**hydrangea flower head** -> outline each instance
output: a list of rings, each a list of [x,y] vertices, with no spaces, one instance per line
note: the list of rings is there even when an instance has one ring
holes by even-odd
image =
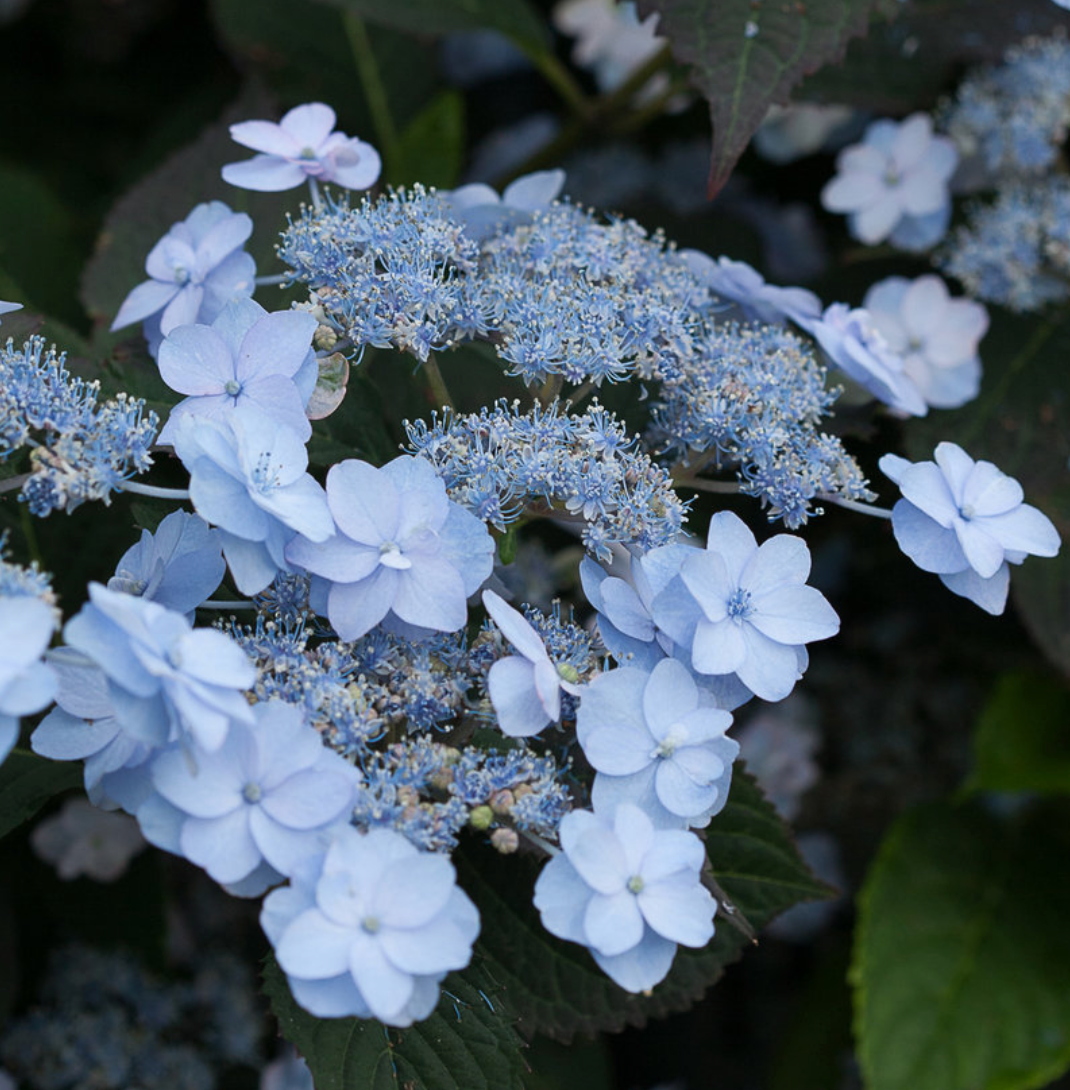
[[[839,628],[839,618],[821,593],[805,584],[810,571],[810,553],[805,543],[795,535],[779,534],[758,546],[753,534],[732,512],[720,512],[711,519],[706,550],[696,550],[682,562],[679,573],[653,600],[653,616],[657,626],[690,653],[693,669],[704,674],[733,674],[759,698],[776,701],[789,695],[806,661],[805,643],[834,636]]]
[[[330,828],[349,819],[358,771],[331,749],[326,748],[318,732],[306,723],[300,708],[276,700],[254,706],[255,724],[234,723],[222,745],[211,754],[197,753],[195,764],[181,749],[166,750],[153,761],[152,781],[162,797],[183,813],[179,842],[183,854],[221,883],[240,883],[267,861],[277,877],[291,872],[299,860],[322,850],[318,837]]]
[[[713,935],[716,903],[699,879],[706,858],[702,842],[692,833],[677,829],[657,829],[640,807],[625,802],[608,813],[573,810],[562,819],[560,830],[562,852],[550,860],[536,881],[534,901],[546,929],[558,937],[587,946],[600,967],[620,986],[633,993],[650,989],[668,974],[678,944],[703,947]]]
[[[387,1025],[406,1026],[429,1015],[438,1001],[438,983],[447,972],[467,966],[479,927],[478,911],[456,883],[453,865],[443,856],[420,851],[391,829],[374,829],[364,835],[349,827],[339,830],[324,856],[299,866],[289,887],[272,892],[265,900],[261,921],[298,1003],[318,1017],[375,1017]]]
[[[56,693],[57,681],[51,668],[40,660],[48,646],[56,623],[52,607],[39,597],[26,595],[0,598],[0,763],[4,760],[14,746],[18,736],[19,718],[41,710],[51,702]]]
[[[217,419],[233,414],[248,415],[255,412],[292,431],[304,442],[311,436],[311,425],[304,411],[305,395],[295,381],[304,370],[312,352],[311,341],[317,326],[316,318],[306,312],[292,310],[269,313],[252,300],[240,300],[227,305],[210,326],[201,324],[184,325],[173,330],[160,345],[158,360],[162,378],[173,389],[188,396],[174,407],[158,441],[171,444],[178,419],[188,414]]]
[[[709,706],[684,665],[673,659],[663,659],[650,673],[630,667],[606,671],[585,688],[577,717],[577,736],[589,762],[597,772],[592,795],[596,810],[608,809],[618,802],[629,801],[639,805],[658,827],[704,826],[726,802],[732,763],[740,747],[724,734],[733,721],[728,712]]]
[[[1003,613],[1009,584],[1008,563],[1020,564],[1029,554],[1053,558],[1059,551],[1060,537],[1053,523],[1039,509],[1024,503],[1020,484],[986,460],[975,461],[957,444],[942,441],[936,448],[933,461],[913,463],[890,453],[880,459],[880,469],[899,486],[902,496],[893,509],[892,528],[901,550],[923,570],[936,573],[950,590],[975,602],[991,614]]]
[[[319,543],[300,536],[286,550],[287,559],[328,581],[327,614],[338,635],[346,641],[359,638],[389,615],[412,627],[448,632],[462,628],[467,619],[467,600],[492,572],[494,543],[483,522],[447,497],[445,485],[427,460],[402,455],[381,468],[351,458],[332,467],[327,477],[327,498],[338,532]]]
[[[914,384],[928,405],[940,408],[956,408],[973,399],[980,390],[981,368],[977,345],[989,326],[988,312],[983,305],[967,298],[952,299],[943,280],[929,273],[912,281],[895,275],[870,286],[864,300],[864,307],[891,351],[901,358],[904,376]]]
[[[195,322],[211,323],[231,299],[251,297],[255,284],[255,262],[242,248],[252,233],[253,223],[247,214],[234,212],[222,201],[214,201],[197,205],[185,220],[174,224],[149,252],[145,266],[150,279],[135,287],[123,302],[110,329],[115,331],[138,321],[146,321],[146,334],[153,354],[161,339],[178,326]]]
[[[377,182],[381,169],[380,155],[371,145],[334,130],[336,118],[335,111],[323,103],[310,103],[293,108],[277,123],[260,120],[243,122],[230,126],[231,137],[238,143],[259,153],[250,160],[228,164],[221,169],[224,180],[237,187],[259,191],[280,191],[296,187],[309,179],[334,183],[350,189],[368,189]]]
[[[561,714],[561,690],[577,695],[582,689],[568,680],[551,660],[542,639],[530,623],[493,591],[485,590],[482,597],[485,608],[501,632],[518,653],[498,660],[491,667],[487,681],[489,694],[502,732],[511,737],[526,737],[536,734],[551,721],[559,721]]]
[[[888,239],[904,248],[922,250],[934,245],[944,234],[950,212],[949,181],[959,159],[952,139],[933,134],[931,118],[919,112],[899,123],[883,119],[868,125],[862,143],[843,149],[837,160],[838,174],[822,189],[821,202],[828,211],[848,213],[851,234],[869,246]]]

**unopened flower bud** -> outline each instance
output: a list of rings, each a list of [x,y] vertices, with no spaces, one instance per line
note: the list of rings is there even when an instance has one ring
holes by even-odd
[[[494,821],[494,813],[490,806],[482,805],[473,809],[469,816],[469,824],[476,830],[484,831],[492,825]]]
[[[519,836],[515,830],[507,828],[496,828],[489,839],[493,848],[503,854],[510,854],[517,851],[519,844]]]

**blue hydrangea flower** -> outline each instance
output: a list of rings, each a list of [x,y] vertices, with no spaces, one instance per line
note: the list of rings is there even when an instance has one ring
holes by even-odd
[[[901,549],[922,570],[936,573],[950,590],[973,601],[991,614],[1003,613],[1009,584],[1008,563],[1021,564],[1028,554],[1053,558],[1060,549],[1060,537],[1053,523],[1038,509],[1023,502],[1023,491],[1018,481],[1001,472],[992,462],[975,461],[957,444],[942,441],[936,448],[933,461],[913,463],[890,453],[880,459],[880,469],[899,486],[903,498],[896,503],[892,515],[893,532]]]
[[[713,936],[716,903],[699,878],[706,858],[703,843],[692,833],[677,829],[656,829],[648,816],[636,806],[625,802],[606,814],[574,810],[562,819],[560,833],[562,852],[549,861],[536,882],[534,901],[546,929],[558,937],[587,946],[600,967],[619,985],[632,993],[649,990],[667,975],[679,944],[702,948]]]
[[[479,927],[478,911],[455,882],[454,866],[443,856],[418,851],[400,834],[388,829],[375,829],[365,834],[343,827],[321,858],[298,865],[289,887],[271,892],[265,901],[260,920],[298,1003],[317,1017],[375,1017],[387,1025],[406,1026],[429,1015],[438,1001],[438,983],[447,972],[467,966]]]
[[[235,213],[222,201],[198,204],[184,221],[176,223],[148,254],[145,267],[150,278],[132,290],[121,306],[110,328],[114,331],[138,321],[146,321],[145,332],[154,355],[162,338],[178,326],[195,322],[212,323],[229,300],[251,296],[255,286],[255,262],[242,248],[252,233],[253,223],[246,213]]]
[[[592,797],[596,810],[608,812],[616,803],[628,801],[640,806],[657,827],[705,826],[727,799],[733,762],[740,747],[725,734],[733,720],[728,712],[712,707],[702,696],[686,667],[675,659],[664,659],[650,673],[629,667],[606,671],[585,688],[577,717],[577,737],[591,766],[596,770]]]
[[[988,313],[983,305],[967,298],[952,299],[943,280],[930,273],[911,281],[895,275],[872,285],[864,297],[864,307],[891,350],[902,359],[903,375],[915,385],[926,403],[932,407],[951,408],[961,406],[976,397],[980,389],[981,363],[977,348],[989,325]]]
[[[221,747],[232,719],[248,723],[254,718],[243,692],[255,682],[255,668],[238,645],[221,631],[192,628],[183,615],[150,601],[112,591],[97,583],[89,584],[90,602],[64,626],[65,642],[95,662],[107,675],[109,699],[119,720],[126,732],[153,746],[162,746],[189,733],[204,750],[212,751]]]
[[[862,143],[843,149],[837,160],[837,175],[822,190],[821,201],[826,210],[848,213],[851,234],[869,246],[889,238],[893,244],[920,251],[934,245],[945,233],[950,214],[950,196],[948,184],[959,159],[953,140],[933,134],[931,117],[918,112],[900,123],[888,120],[875,121],[867,127]]]
[[[834,636],[839,628],[839,618],[821,593],[805,584],[810,571],[810,553],[802,539],[788,534],[777,535],[758,546],[752,532],[732,512],[720,512],[711,519],[706,550],[695,550],[682,563],[679,574],[653,600],[653,616],[658,627],[689,652],[693,669],[704,674],[733,674],[759,698],[774,701],[785,698],[792,689],[806,663],[805,643]]]
[[[53,608],[39,597],[23,596],[0,598],[0,764],[5,759],[17,741],[20,717],[42,710],[53,700],[57,689],[57,680],[52,670],[41,658],[48,646],[56,623]]]
[[[239,123],[230,127],[231,137],[238,143],[259,153],[250,160],[228,164],[221,169],[224,180],[237,187],[259,191],[280,191],[296,187],[309,179],[335,183],[350,189],[368,189],[377,181],[381,168],[379,153],[370,145],[334,130],[336,118],[335,111],[323,103],[311,103],[296,107],[287,112],[279,123],[259,120]]]
[[[158,360],[162,378],[173,389],[188,396],[174,407],[158,441],[170,444],[179,419],[187,413],[218,420],[233,415],[261,414],[280,426],[293,430],[304,443],[311,436],[311,425],[303,409],[306,400],[295,381],[312,354],[311,341],[318,323],[310,313],[293,310],[269,313],[251,299],[229,303],[211,325],[196,324],[177,327],[160,345]]]
[[[359,775],[354,767],[324,745],[320,734],[307,724],[300,708],[278,701],[254,706],[255,724],[234,723],[222,745],[211,754],[197,753],[194,761],[178,748],[163,752],[152,763],[152,780],[161,796],[183,813],[179,844],[183,855],[220,883],[237,883],[267,862],[278,876],[289,874],[300,859],[322,851],[322,839],[331,827],[348,821],[354,801],[354,788]]]
[[[197,513],[222,531],[223,551],[238,587],[244,594],[257,594],[270,584],[279,571],[292,571],[285,557],[285,547],[299,532],[312,541],[324,541],[333,533],[333,523],[322,486],[306,472],[308,452],[296,433],[256,414],[220,421],[189,414],[177,421],[173,436],[174,447],[190,475],[190,496]]]
[[[286,550],[287,559],[328,581],[327,614],[338,636],[346,640],[357,639],[390,615],[407,625],[444,632],[458,631],[467,621],[467,600],[492,572],[494,543],[483,522],[447,497],[445,485],[426,460],[401,455],[380,469],[352,458],[334,466],[327,475],[327,497],[338,533],[317,543],[306,536],[295,539]]]
[[[107,585],[108,589],[152,600],[180,613],[189,614],[210,596],[222,580],[226,566],[223,559],[221,535],[197,516],[178,509],[166,516],[153,533],[143,529],[140,541],[124,553]]]
[[[561,713],[561,690],[578,696],[582,688],[569,680],[551,660],[542,639],[530,623],[493,591],[485,590],[482,597],[485,608],[503,635],[519,653],[500,659],[492,665],[487,678],[488,691],[502,732],[511,737],[527,737],[538,733],[550,722],[560,721]]]

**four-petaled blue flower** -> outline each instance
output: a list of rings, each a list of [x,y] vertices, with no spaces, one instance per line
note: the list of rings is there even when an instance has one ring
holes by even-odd
[[[234,212],[222,201],[213,201],[196,206],[185,220],[174,224],[168,232],[150,251],[145,266],[150,279],[135,287],[123,302],[111,327],[113,331],[142,320],[146,322],[145,332],[154,356],[162,338],[178,326],[196,322],[211,323],[231,299],[251,297],[255,284],[255,262],[241,248],[251,235],[253,225],[249,215]]]
[[[658,627],[690,653],[692,667],[701,674],[734,675],[756,695],[771,702],[787,697],[807,662],[805,643],[834,636],[839,628],[839,618],[821,593],[805,584],[810,571],[810,553],[802,539],[788,534],[777,535],[758,546],[750,529],[732,512],[720,512],[711,519],[706,550],[696,550],[682,562],[679,572],[653,600],[653,618]]]
[[[427,460],[402,455],[381,468],[351,458],[332,467],[327,476],[327,497],[338,533],[323,542],[299,537],[287,547],[286,558],[327,581],[326,612],[334,629],[343,640],[356,640],[390,615],[407,626],[446,632],[459,630],[467,621],[467,600],[491,574],[495,544],[482,521],[448,498],[444,484]]]
[[[587,946],[600,967],[619,985],[632,993],[648,990],[668,974],[678,944],[703,947],[713,935],[716,903],[699,879],[706,859],[703,843],[692,833],[679,829],[656,829],[648,816],[637,806],[625,802],[608,813],[573,810],[562,819],[560,829],[562,852],[549,861],[536,883],[534,901],[547,930],[561,938]]]
[[[164,339],[157,356],[162,378],[173,389],[188,396],[175,406],[157,441],[171,444],[178,420],[188,414],[215,419],[259,414],[277,426],[291,429],[304,443],[311,435],[311,425],[304,411],[317,372],[311,342],[318,322],[310,313],[292,310],[269,313],[251,299],[228,304],[211,325],[196,324],[180,326]],[[298,379],[312,377],[304,390],[298,387]]]
[[[290,886],[269,894],[260,918],[298,1004],[319,1017],[375,1017],[385,1024],[403,1027],[428,1016],[438,1002],[438,983],[447,972],[467,966],[479,927],[479,914],[465,893],[456,885],[454,866],[443,856],[419,851],[402,835],[390,829],[375,829],[363,835],[349,826],[338,831],[325,855],[297,865]]]
[[[605,672],[584,689],[577,717],[577,736],[586,757],[597,773],[591,795],[596,809],[607,811],[620,801],[638,804],[658,827],[704,826],[725,804],[738,745],[725,734],[733,719],[728,712],[715,708],[703,697],[686,667],[674,659],[664,659],[649,673],[629,666]]]
[[[310,103],[293,108],[277,123],[259,120],[238,123],[230,127],[230,135],[238,143],[260,153],[249,160],[228,164],[221,169],[224,180],[238,187],[260,191],[281,191],[295,187],[310,179],[336,183],[350,189],[366,189],[375,184],[381,169],[380,155],[371,145],[333,130],[336,118],[335,111],[323,103]]]
[[[201,866],[220,883],[236,883],[246,879],[265,862],[273,869],[275,882],[292,871],[301,858],[322,853],[329,829],[348,822],[355,798],[356,769],[324,743],[319,733],[307,724],[299,707],[274,701],[254,706],[255,724],[234,723],[221,747],[209,754],[197,751],[194,759],[178,747],[164,751],[152,762],[152,782],[162,796],[182,813],[179,843],[184,857]],[[265,875],[261,890],[270,884],[271,872]]]
[[[890,453],[880,459],[880,469],[899,486],[903,498],[896,503],[892,515],[893,532],[901,549],[921,569],[937,574],[950,590],[971,600],[993,615],[1004,612],[1009,583],[1008,563],[1021,564],[1028,554],[1053,558],[1059,551],[1060,536],[1050,519],[1033,506],[1024,503],[1021,485],[988,461],[975,461],[956,444],[944,441],[935,448],[935,461],[913,463]]]

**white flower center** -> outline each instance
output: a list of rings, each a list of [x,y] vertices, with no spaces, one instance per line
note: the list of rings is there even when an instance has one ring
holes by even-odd
[[[379,561],[381,565],[399,570],[411,569],[412,561],[402,553],[399,544],[393,541],[384,541],[379,547]]]
[[[381,922],[376,916],[368,915],[361,922],[361,927],[367,934],[375,934],[380,930]]]
[[[650,754],[652,759],[672,757],[676,750],[687,743],[689,736],[686,727],[680,724],[675,724],[655,749]]]

